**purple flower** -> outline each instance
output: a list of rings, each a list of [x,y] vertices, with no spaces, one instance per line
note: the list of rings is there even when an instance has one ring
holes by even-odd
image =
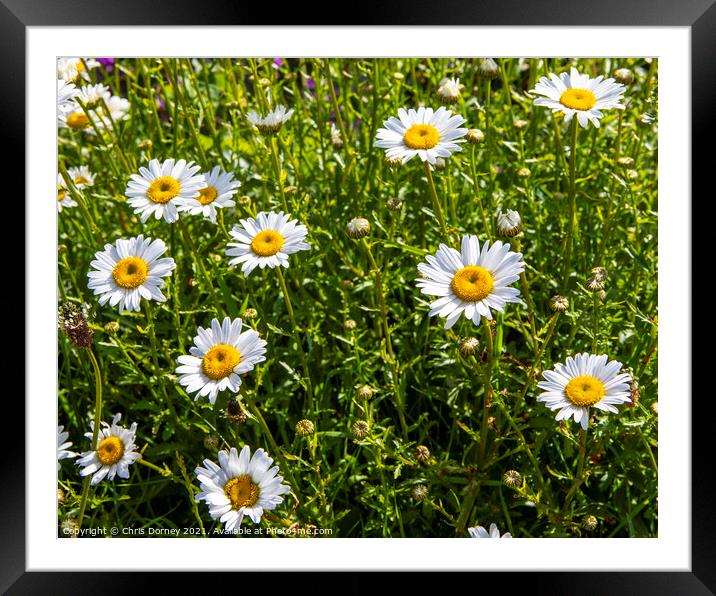
[[[97,61],[104,67],[107,72],[112,72],[114,67],[115,59],[113,58],[97,58]]]
[[[281,67],[283,63],[283,59],[281,58],[274,58],[273,62],[274,64],[274,68],[279,68]]]

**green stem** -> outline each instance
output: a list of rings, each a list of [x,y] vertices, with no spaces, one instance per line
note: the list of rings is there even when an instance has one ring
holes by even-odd
[[[440,203],[436,190],[431,171],[430,164],[425,160],[424,165],[431,197],[435,214],[438,219],[442,235],[445,241],[449,243],[450,239]]]
[[[491,406],[493,398],[493,390],[491,381],[491,377],[494,360],[494,349],[491,326],[489,320],[485,319],[484,326],[486,331],[487,343],[487,363],[484,375],[484,388],[482,420],[480,435],[479,462],[482,466],[485,462],[485,452],[487,440],[488,417],[489,407]]]
[[[101,422],[102,402],[102,377],[98,362],[93,352],[91,346],[87,351],[94,370],[95,380],[95,407],[93,433],[91,444],[91,449],[96,452],[98,435]],[[91,477],[93,475],[89,474],[84,478],[77,522],[78,522],[78,528],[81,528],[87,502]]]
[[[575,177],[576,173],[577,133],[577,120],[574,116],[571,123],[571,141],[570,152],[569,175],[569,195],[568,200],[569,204],[567,233],[566,238],[564,267],[562,289],[566,292],[571,271],[571,261],[573,238],[576,234],[576,188]]]
[[[381,317],[384,337],[385,341],[388,364],[391,371],[392,382],[398,408],[398,414],[404,439],[408,439],[408,430],[404,414],[405,404],[400,390],[399,371],[399,366],[394,354],[387,317],[387,311],[382,280],[381,271],[372,253],[371,246],[365,238],[362,238],[363,245],[368,255],[375,278],[377,292],[381,313]]]
[[[302,344],[298,326],[297,326],[291,301],[286,282],[280,266],[275,269],[277,269],[279,280],[292,327],[293,336],[298,348],[304,374],[307,401],[306,408],[313,415],[315,416],[313,391],[309,369],[306,356]]]
[[[282,169],[279,156],[278,149],[275,139],[272,137],[269,142],[270,149],[276,180],[276,182],[281,199],[283,208],[285,213],[290,213],[285,195],[282,177]]]
[[[479,208],[483,222],[485,233],[490,241],[492,241],[492,235],[490,226],[480,197],[479,186],[479,182],[477,177],[475,157],[476,147],[474,144],[471,149],[471,171],[473,182],[474,192],[474,196]]]
[[[573,483],[566,497],[563,510],[566,510],[574,495],[582,483],[583,479],[584,464],[586,449],[587,431],[580,427],[579,457],[578,458],[577,471],[573,481]]]

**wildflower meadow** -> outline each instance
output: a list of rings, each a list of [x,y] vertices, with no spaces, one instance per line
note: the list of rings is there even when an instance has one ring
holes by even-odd
[[[383,59],[249,58],[67,58],[57,63],[58,379],[58,537],[119,536],[338,538],[350,537],[533,538],[558,537],[654,537],[658,535],[657,181],[658,63],[648,58],[397,58]]]

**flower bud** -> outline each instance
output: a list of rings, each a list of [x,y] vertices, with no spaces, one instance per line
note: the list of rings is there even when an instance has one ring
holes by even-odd
[[[559,295],[555,295],[550,299],[549,304],[551,309],[556,312],[565,312],[569,307],[569,302],[568,298]]]
[[[594,267],[591,271],[590,277],[588,278],[587,285],[587,289],[593,292],[597,292],[604,289],[607,277],[607,273],[605,269],[601,267]]]
[[[351,429],[351,433],[353,437],[357,440],[361,440],[365,438],[369,434],[370,428],[367,422],[363,420],[358,420],[352,425]]]
[[[246,413],[243,409],[239,400],[237,399],[232,399],[228,402],[225,414],[226,418],[233,424],[238,425],[246,421],[247,417]]]
[[[368,235],[370,231],[370,224],[367,219],[360,217],[355,217],[346,225],[346,231],[349,237],[353,239],[359,239]]]
[[[120,326],[119,322],[115,321],[111,321],[107,323],[106,323],[104,327],[105,334],[106,333],[112,335],[116,334],[119,330]]]
[[[395,197],[388,199],[387,204],[388,209],[392,211],[397,211],[401,210],[403,205],[403,201],[399,198]]]
[[[244,310],[242,314],[243,318],[249,320],[256,318],[258,315],[257,310],[249,307]]]
[[[531,175],[531,171],[527,168],[525,167],[521,167],[523,168],[518,169],[516,173],[518,177],[525,178],[529,177]]]
[[[206,449],[210,451],[214,451],[218,449],[219,443],[219,438],[213,435],[207,435],[203,440],[203,444]]]
[[[295,428],[296,434],[302,437],[306,437],[311,435],[315,432],[315,427],[313,422],[307,419],[302,419],[296,423]]]
[[[367,401],[373,397],[374,391],[367,383],[357,389],[356,393],[356,397],[358,400]]]
[[[613,74],[615,80],[619,83],[626,85],[630,85],[634,80],[634,72],[627,68],[621,68],[616,70]]]
[[[503,475],[503,484],[510,488],[515,488],[520,487],[522,483],[522,479],[521,475],[518,471],[514,470],[507,470]]]
[[[517,211],[508,209],[504,214],[502,211],[498,212],[497,219],[497,231],[501,236],[509,238],[516,236],[522,231],[522,223],[520,215]]]
[[[485,139],[485,135],[481,130],[477,129],[469,129],[466,134],[466,138],[469,143],[474,144],[478,144],[482,143]]]
[[[498,64],[491,58],[484,58],[481,62],[478,68],[478,72],[481,77],[488,79],[494,79],[499,77],[500,72]]]
[[[478,351],[479,345],[479,340],[475,337],[466,337],[461,339],[458,346],[458,349],[461,355],[465,357],[473,355]]]
[[[343,325],[345,330],[348,331],[352,331],[356,329],[357,325],[356,321],[352,319],[349,319],[345,321]]]
[[[412,497],[415,501],[420,502],[424,500],[429,496],[429,492],[427,487],[423,484],[419,484],[412,487],[411,492]]]
[[[439,100],[446,104],[452,104],[458,101],[461,96],[461,90],[465,87],[459,82],[459,78],[451,78],[453,79],[444,78],[440,83],[437,93]]]
[[[426,466],[429,462],[431,457],[431,453],[427,446],[423,445],[419,445],[416,449],[414,454],[416,459],[422,464]]]
[[[593,515],[585,515],[582,519],[581,524],[582,528],[588,531],[593,531],[597,528],[598,522],[597,518]]]

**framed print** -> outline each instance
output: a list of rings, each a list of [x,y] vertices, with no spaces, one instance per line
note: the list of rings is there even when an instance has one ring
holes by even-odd
[[[132,588],[127,571],[522,571],[560,594],[588,582],[594,592],[707,593],[715,588],[713,523],[704,485],[692,481],[692,470],[708,470],[705,421],[691,390],[691,169],[691,143],[708,130],[697,126],[715,85],[710,56],[716,13],[707,1],[659,11],[634,3],[610,13],[542,6],[524,22],[506,6],[457,7],[453,23],[387,14],[383,25],[257,25],[218,2],[206,6],[201,23],[182,4],[102,15],[73,3],[71,20],[60,2],[29,8],[6,0],[2,9],[9,78],[5,114],[26,114],[26,130],[7,117],[6,135],[14,147],[25,146],[27,263],[25,408],[9,402],[12,425],[24,419],[26,442],[4,469],[6,562],[2,586],[11,593],[89,590],[112,577],[112,590]],[[49,457],[55,432],[57,461]],[[53,191],[57,207],[44,206]]]

